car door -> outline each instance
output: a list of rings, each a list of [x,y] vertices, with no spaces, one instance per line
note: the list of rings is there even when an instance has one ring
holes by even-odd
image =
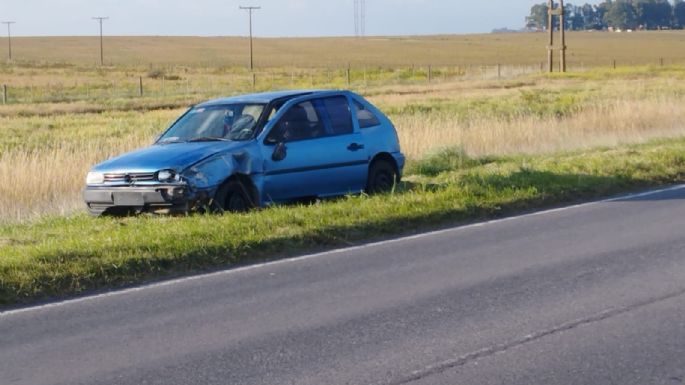
[[[268,201],[282,201],[300,197],[328,196],[359,192],[365,187],[368,170],[368,160],[361,134],[355,131],[348,98],[342,95],[328,97],[307,99],[290,107],[273,126],[264,143],[264,198]]]

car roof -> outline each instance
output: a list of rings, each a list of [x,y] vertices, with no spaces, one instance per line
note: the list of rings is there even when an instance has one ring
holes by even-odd
[[[290,91],[285,91],[271,92],[237,95],[232,97],[220,98],[208,101],[198,104],[199,107],[205,107],[217,105],[239,103],[269,103],[275,100],[286,98],[292,98],[301,96],[321,94],[326,94],[334,92],[342,92],[344,91],[322,90],[292,90]]]

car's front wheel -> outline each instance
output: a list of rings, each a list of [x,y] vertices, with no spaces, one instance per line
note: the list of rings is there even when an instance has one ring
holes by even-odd
[[[378,194],[391,191],[395,186],[399,179],[399,176],[394,165],[389,161],[381,159],[374,162],[370,167],[369,172],[366,190],[367,194]]]
[[[230,181],[221,186],[216,195],[215,202],[218,209],[217,211],[224,212],[246,212],[255,207],[255,204],[247,188],[241,183],[237,181]]]

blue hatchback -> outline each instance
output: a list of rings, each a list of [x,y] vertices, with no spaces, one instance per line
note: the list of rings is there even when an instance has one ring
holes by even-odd
[[[247,95],[210,101],[194,106],[179,118],[152,146],[108,160],[94,167],[88,174],[83,196],[91,215],[123,214],[139,212],[184,213],[195,210],[237,211],[305,198],[328,197],[362,192],[375,193],[391,190],[401,177],[405,159],[401,152],[396,130],[388,118],[362,97],[349,91],[294,91]]]

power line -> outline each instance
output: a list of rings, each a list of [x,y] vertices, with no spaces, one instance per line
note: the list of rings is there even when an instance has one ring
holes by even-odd
[[[7,26],[8,46],[8,60],[11,61],[12,59],[12,53],[11,34],[11,26],[12,24],[16,24],[16,22],[12,21],[3,21],[0,23],[8,25]]]
[[[258,6],[240,6],[239,9],[243,10],[247,10],[249,14],[249,28],[250,50],[250,71],[254,70],[253,44],[252,21],[253,11],[262,9]]]
[[[93,17],[93,19],[98,21],[99,23],[100,39],[100,62],[101,66],[104,66],[104,62],[103,43],[103,21],[109,19],[109,17]]]

